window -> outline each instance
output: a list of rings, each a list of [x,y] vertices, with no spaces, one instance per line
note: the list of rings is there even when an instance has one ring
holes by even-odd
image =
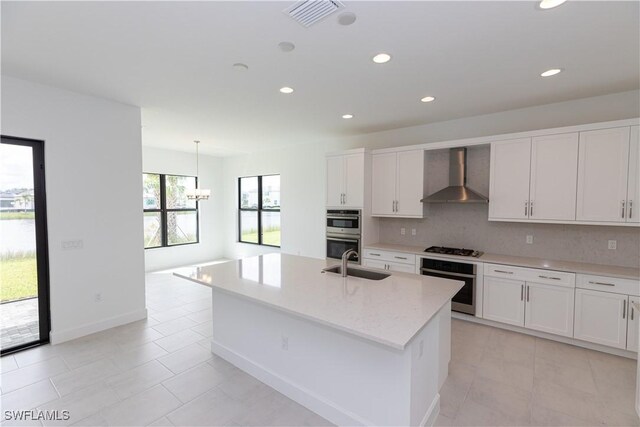
[[[196,188],[196,177],[186,176],[143,173],[144,241],[144,248],[152,248],[181,245],[199,242],[198,209],[198,201],[186,199],[187,190]]]
[[[279,247],[281,243],[280,222],[280,175],[267,175],[263,176],[241,177],[238,182],[239,190],[239,242]]]

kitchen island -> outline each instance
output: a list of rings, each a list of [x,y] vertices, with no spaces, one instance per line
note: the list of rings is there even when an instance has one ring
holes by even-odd
[[[251,375],[338,425],[432,425],[439,412],[439,390],[447,375],[450,356],[451,299],[462,286],[461,282],[411,274],[383,272],[390,275],[379,281],[321,271],[336,262],[281,254],[270,254],[219,264],[183,270],[175,275],[212,287],[213,328],[212,351]]]

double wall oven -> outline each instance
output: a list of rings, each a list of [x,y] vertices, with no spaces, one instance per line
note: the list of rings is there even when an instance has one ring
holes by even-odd
[[[327,258],[341,259],[343,253],[350,249],[355,249],[360,255],[361,243],[361,214],[360,210],[333,210],[327,210],[326,225],[326,254]],[[360,263],[359,257],[353,257],[351,261]]]

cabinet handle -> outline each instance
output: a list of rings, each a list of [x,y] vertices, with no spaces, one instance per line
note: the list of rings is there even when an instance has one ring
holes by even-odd
[[[380,254],[376,253],[369,253],[369,255],[376,256],[382,256]]]
[[[534,201],[530,201],[529,216],[532,217],[533,217],[534,213]]]
[[[623,301],[623,311],[622,318],[625,319],[626,317],[626,311],[627,301]]]
[[[407,258],[405,257],[394,256],[394,258],[398,259],[407,260]]]
[[[346,193],[343,193],[343,197],[344,195],[343,200],[343,204],[346,204]]]
[[[524,202],[525,206],[525,210],[524,215],[526,218],[528,215],[528,201],[526,201]]]
[[[628,202],[628,210],[629,208],[628,218],[631,219],[632,217],[632,202],[634,201],[630,200]]]
[[[622,203],[621,217],[624,218],[625,218],[625,200],[623,200]]]
[[[398,212],[398,202],[396,199],[395,204],[395,212]]]
[[[530,296],[530,286],[527,286],[526,293],[526,301],[529,302]]]
[[[590,284],[600,285],[607,286],[615,286],[615,284],[603,282],[593,281],[589,281]]]
[[[560,280],[562,279],[558,277],[549,276],[539,275],[539,278],[545,279]]]
[[[631,305],[629,306],[630,314],[630,320],[633,321],[634,319],[634,309],[633,305]]]
[[[494,272],[508,274],[513,274],[513,272],[501,270],[494,270]]]
[[[522,283],[521,288],[521,301],[523,301],[524,297],[524,286]]]

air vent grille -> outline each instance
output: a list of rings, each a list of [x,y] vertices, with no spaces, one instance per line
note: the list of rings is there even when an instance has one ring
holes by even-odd
[[[291,17],[303,26],[308,27],[318,22],[329,15],[345,7],[342,3],[336,0],[301,0],[286,9],[283,12]]]

